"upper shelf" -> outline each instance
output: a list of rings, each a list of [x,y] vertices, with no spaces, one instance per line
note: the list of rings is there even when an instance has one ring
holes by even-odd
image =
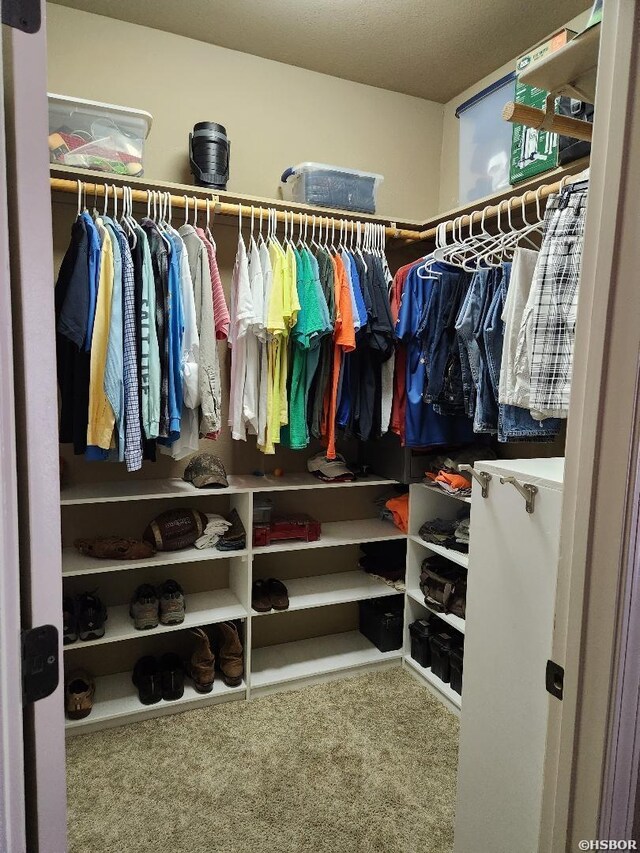
[[[199,489],[179,478],[141,480],[137,479],[120,481],[79,484],[61,489],[61,506],[172,498],[193,498],[263,491],[328,489],[368,486],[392,486],[396,481],[375,476],[365,477],[352,482],[326,483],[308,473],[302,472],[276,477],[272,475],[228,475],[229,488],[216,489]]]
[[[601,26],[598,24],[579,34],[560,49],[532,64],[519,75],[520,82],[536,87],[552,93],[568,96],[594,104]]]

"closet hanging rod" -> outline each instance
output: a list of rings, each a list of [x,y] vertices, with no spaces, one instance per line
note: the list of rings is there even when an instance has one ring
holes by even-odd
[[[324,227],[333,225],[339,229],[341,221],[358,222],[357,212],[346,212],[344,217],[327,217],[318,213],[294,211],[286,209],[286,202],[276,202],[285,205],[284,211],[276,209],[275,217],[278,222],[293,221],[297,224],[301,224],[315,216],[316,222]],[[237,217],[241,214],[243,218],[251,216],[252,206],[223,202],[213,191],[208,200],[217,202],[211,209],[212,214],[233,217]],[[419,231],[397,228],[393,224],[385,226],[386,238],[414,241],[419,239]],[[185,208],[187,204],[191,207],[195,198],[201,210],[205,209],[207,198],[200,196],[189,196],[177,195],[169,194],[172,208]],[[77,194],[79,181],[50,177],[51,191]],[[109,196],[113,197],[114,187],[107,181],[103,184],[80,181],[87,196],[105,197],[105,186],[108,187]],[[131,187],[131,195],[134,202],[146,204],[150,194],[155,192],[164,193],[160,190],[140,190]],[[266,211],[272,208],[267,204],[253,205],[254,214],[261,210]],[[122,198],[123,186],[116,186],[115,190],[118,198]],[[383,225],[383,221],[372,224]],[[201,193],[203,188],[195,188]]]
[[[536,202],[536,198],[542,200],[559,191],[574,179],[580,179],[580,175],[572,175],[571,177],[565,176],[559,181],[549,184],[542,185],[536,190],[527,190],[521,195],[505,199],[497,205],[491,205],[454,218],[447,222],[445,229],[447,233],[452,231],[455,223],[457,228],[463,228],[469,226],[470,222],[480,223],[483,218],[487,220],[504,214],[509,210],[522,209],[523,205],[528,206]],[[434,240],[437,234],[438,227],[437,225],[416,234],[418,236],[408,239],[423,241]]]

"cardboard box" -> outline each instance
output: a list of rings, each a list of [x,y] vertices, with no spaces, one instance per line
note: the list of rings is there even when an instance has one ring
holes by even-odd
[[[558,141],[557,134],[544,130],[538,130],[517,124],[513,124],[510,168],[510,181],[512,185],[554,168],[558,165]],[[565,28],[557,32],[547,40],[538,44],[517,60],[515,73],[519,74],[531,64],[558,50],[577,34],[573,31]],[[515,101],[544,111],[548,92],[544,90],[521,83],[517,77],[515,89]]]

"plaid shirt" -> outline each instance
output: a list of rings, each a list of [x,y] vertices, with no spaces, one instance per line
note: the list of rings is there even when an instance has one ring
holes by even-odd
[[[528,346],[530,361],[530,409],[544,417],[566,417],[569,405],[581,258],[582,254],[587,193],[586,189],[551,196],[546,209],[543,242],[535,268],[533,282],[528,304],[531,308],[529,325]]]
[[[123,318],[123,367],[125,416],[125,460],[128,472],[138,470],[142,467],[142,434],[141,430],[136,335],[135,290],[134,267],[129,244],[123,232],[119,228],[118,235],[122,256]]]

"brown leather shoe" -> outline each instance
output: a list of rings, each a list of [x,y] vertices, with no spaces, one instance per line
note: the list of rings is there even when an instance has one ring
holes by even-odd
[[[224,622],[214,625],[215,638],[218,645],[218,664],[221,671],[223,680],[227,686],[237,687],[242,683],[243,673],[243,649],[236,625],[232,622]]]
[[[289,608],[289,600],[287,588],[283,582],[275,578],[269,578],[266,582],[267,587],[271,604],[274,610],[282,611]]]
[[[77,720],[82,719],[88,716],[92,710],[95,693],[95,681],[85,670],[74,670],[67,678],[65,684],[65,708],[68,719]]]
[[[200,693],[210,693],[213,689],[215,673],[215,658],[210,646],[209,639],[205,631],[200,628],[191,629],[191,634],[194,636],[196,645],[190,659],[189,666],[189,673],[193,681],[196,691]]]
[[[268,582],[262,579],[258,579],[253,582],[252,587],[252,608],[257,612],[262,613],[269,612],[272,608],[272,603],[269,591]]]

